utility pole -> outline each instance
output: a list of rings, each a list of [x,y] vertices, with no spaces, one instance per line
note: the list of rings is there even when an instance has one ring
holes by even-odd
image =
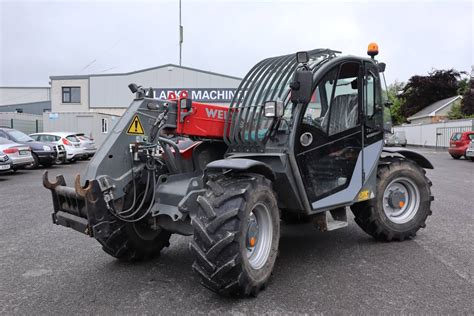
[[[182,63],[182,52],[183,34],[183,27],[181,24],[181,0],[179,0],[179,64],[181,67]]]

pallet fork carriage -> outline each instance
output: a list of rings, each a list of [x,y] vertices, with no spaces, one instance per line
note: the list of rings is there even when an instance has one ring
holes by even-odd
[[[151,258],[169,245],[170,234],[194,235],[189,247],[194,257],[193,268],[204,286],[220,294],[243,296],[257,295],[268,283],[277,256],[281,222],[311,221],[323,232],[347,226],[347,206],[354,214],[356,223],[367,233],[381,241],[412,239],[431,213],[431,182],[426,178],[424,169],[433,169],[431,163],[421,155],[406,149],[383,148],[383,134],[391,120],[381,86],[385,65],[374,60],[379,48],[372,42],[367,53],[373,58],[342,56],[337,51],[322,49],[265,59],[253,67],[241,82],[229,107],[193,102],[185,92],[165,100],[153,99],[153,91],[133,84],[129,87],[136,97],[82,174],[77,176],[73,187],[68,187],[61,175],[51,182],[46,171],[43,177],[43,185],[51,191],[53,200],[53,222],[76,230],[97,239],[107,253],[118,259],[132,261]]]

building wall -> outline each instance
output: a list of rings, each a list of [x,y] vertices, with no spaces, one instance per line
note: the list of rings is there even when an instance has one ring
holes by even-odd
[[[431,118],[429,117],[423,117],[425,118],[413,119],[411,120],[411,124],[415,125],[420,124],[427,124],[432,123]]]
[[[119,116],[93,112],[68,112],[60,113],[57,112],[53,113],[43,113],[44,131],[47,132],[77,132],[83,133],[94,138],[95,141],[98,147],[103,143],[108,135],[112,132],[113,128],[120,118]],[[102,131],[103,125],[103,120],[107,120],[107,132]]]
[[[28,103],[46,101],[50,101],[50,87],[0,87],[0,106],[5,105],[10,105]]]
[[[146,88],[152,87],[153,88],[237,88],[241,80],[188,69],[178,68],[180,67],[169,66],[130,74],[120,75],[109,75],[99,76],[95,75],[90,77],[90,87],[91,91],[90,98],[90,108],[100,108],[102,112],[106,108],[127,108],[132,101],[134,97],[128,87],[131,82]]]
[[[106,114],[122,116],[123,114],[126,110],[126,108],[91,108],[90,111],[93,112],[97,112]]]
[[[51,112],[85,112],[89,111],[89,79],[67,79],[65,80],[51,80],[51,99],[52,105]],[[62,87],[81,87],[80,103],[62,103]]]

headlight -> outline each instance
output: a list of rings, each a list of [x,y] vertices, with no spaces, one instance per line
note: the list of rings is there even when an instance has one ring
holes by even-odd
[[[50,151],[53,149],[49,146],[44,145],[43,148],[44,151]]]

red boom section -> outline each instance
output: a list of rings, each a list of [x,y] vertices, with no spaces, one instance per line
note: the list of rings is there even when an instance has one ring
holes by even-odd
[[[192,102],[192,109],[188,111],[178,109],[177,127],[176,132],[179,135],[218,139],[223,139],[225,120],[229,112],[228,106],[206,104],[204,103]]]

